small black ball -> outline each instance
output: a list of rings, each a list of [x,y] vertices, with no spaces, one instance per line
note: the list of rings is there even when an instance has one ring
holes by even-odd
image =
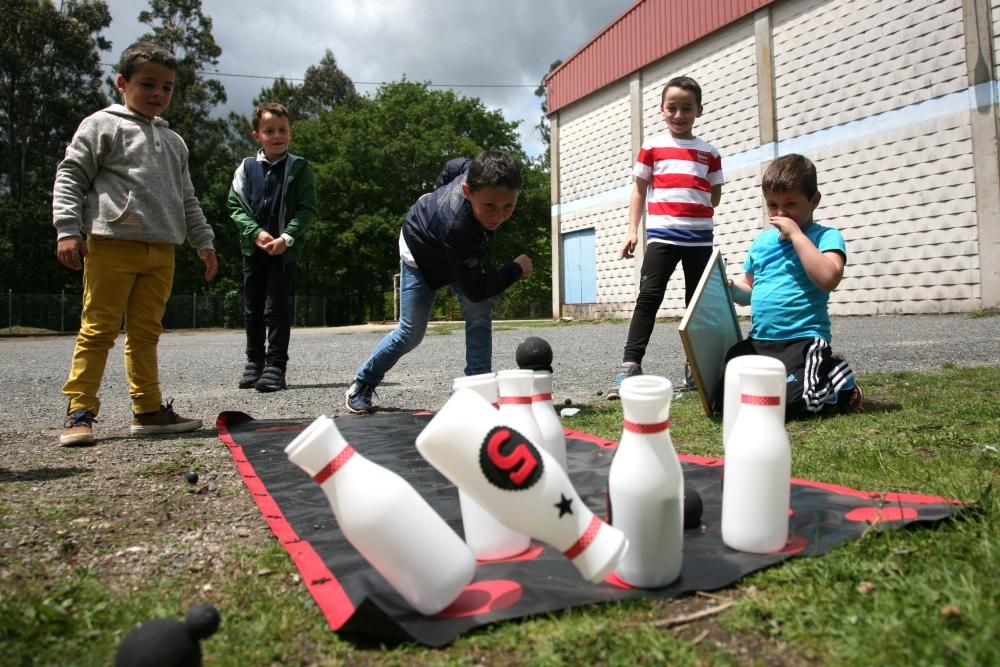
[[[572,400],[570,398],[566,398],[564,401],[564,405],[568,406],[572,404]]]
[[[192,484],[196,484],[199,479],[198,473],[194,471],[189,471],[191,472],[186,473],[185,478],[188,483]]]
[[[684,485],[684,529],[698,528],[701,524],[701,519],[703,511],[703,501],[699,494],[692,486]]]
[[[552,372],[552,363],[553,355],[551,347],[548,342],[539,337],[532,336],[527,338],[517,347],[515,357],[518,368]]]
[[[218,630],[221,620],[219,612],[214,606],[207,602],[202,602],[190,608],[185,616],[185,623],[191,636],[197,639],[206,639]]]

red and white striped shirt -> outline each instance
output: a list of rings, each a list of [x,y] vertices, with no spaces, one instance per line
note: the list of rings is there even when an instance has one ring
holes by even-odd
[[[711,144],[699,138],[677,139],[668,134],[650,138],[643,143],[633,170],[634,176],[648,181],[646,233],[648,242],[659,242],[687,246],[711,246],[713,242],[713,224],[712,187],[724,183],[720,154]]]

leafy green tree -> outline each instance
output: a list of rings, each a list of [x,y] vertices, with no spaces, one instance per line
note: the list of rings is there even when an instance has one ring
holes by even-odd
[[[225,89],[220,81],[206,77],[204,72],[217,66],[222,51],[212,33],[212,19],[203,13],[201,0],[149,0],[149,9],[141,11],[138,16],[139,21],[150,26],[150,31],[138,39],[157,43],[172,51],[178,59],[177,77],[171,104],[163,114],[172,129],[183,137],[189,148],[189,165],[192,181],[206,215],[216,232],[216,246],[220,256],[220,277],[215,285],[206,285],[201,278],[201,263],[195,253],[187,251],[178,253],[174,287],[175,294],[201,291],[218,292],[230,289],[235,270],[234,259],[225,257],[224,250],[230,247],[230,238],[234,232],[229,222],[225,199],[235,166],[242,153],[245,142],[226,118],[212,116],[216,108],[227,101]]]
[[[535,128],[539,133],[545,145],[545,150],[541,157],[541,161],[544,168],[548,168],[550,160],[551,130],[549,121],[547,117],[548,109],[547,89],[544,78],[533,93],[540,98],[540,107],[543,114]],[[562,64],[562,60],[556,60],[549,65],[549,74]]]
[[[317,65],[310,66],[307,70],[298,96],[295,117],[303,119],[318,116],[321,112],[331,110],[346,99],[357,94],[353,82],[339,67],[331,50],[327,49],[323,57]]]
[[[101,91],[100,51],[111,46],[100,33],[110,25],[111,17],[104,0],[66,0],[57,6],[49,0],[0,0],[0,97],[0,284],[35,291],[57,291],[67,284],[79,289],[79,274],[58,270],[53,255],[54,231],[51,225],[51,191],[55,168],[69,139],[82,119],[108,103]],[[38,267],[53,267],[41,272]]]
[[[450,91],[430,90],[426,84],[403,81],[382,85],[372,97],[348,97],[330,111],[295,125],[293,133],[296,150],[309,159],[316,173],[319,216],[310,232],[308,249],[296,281],[300,292],[330,295],[337,303],[333,314],[343,322],[386,318],[384,293],[392,289],[392,275],[398,271],[398,234],[404,216],[417,197],[432,190],[442,166],[449,158],[474,155],[488,148],[508,151],[523,162],[525,158],[516,133],[516,123],[507,122],[499,111],[487,109],[478,98],[460,98]],[[550,279],[545,277],[549,222],[547,176],[536,175],[533,168],[526,169],[526,187],[514,218],[501,229],[492,257],[498,265],[525,251],[535,259],[537,276],[518,285],[524,299],[536,299],[534,291],[547,293]],[[545,192],[535,192],[543,184]]]

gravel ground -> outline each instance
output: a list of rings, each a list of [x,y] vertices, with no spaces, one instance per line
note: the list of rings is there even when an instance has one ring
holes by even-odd
[[[233,564],[245,557],[241,549],[267,546],[273,538],[215,430],[214,419],[220,411],[241,410],[259,419],[344,414],[343,393],[355,370],[389,327],[296,329],[292,336],[289,390],[268,395],[236,388],[242,365],[243,333],[235,331],[168,332],[159,345],[162,387],[181,414],[202,417],[206,427],[190,434],[136,439],[127,437],[130,408],[121,359],[122,339],[108,359],[95,447],[65,448],[57,446],[65,405],[61,392],[75,340],[72,336],[0,338],[0,395],[4,399],[0,417],[0,597],[42,590],[91,572],[104,586],[125,594],[143,588],[153,577],[175,582],[186,600],[206,600],[221,605],[224,619],[230,611],[221,592],[232,584]],[[834,321],[834,345],[862,376],[869,372],[1000,364],[1000,317],[971,318],[962,316],[846,317]],[[529,334],[547,338],[554,350],[554,386],[557,403],[569,398],[575,403],[599,403],[620,359],[628,324],[606,322],[552,326],[547,323],[505,323],[495,326],[494,369],[513,368],[515,348]],[[451,380],[464,367],[464,337],[460,326],[435,326],[419,349],[403,358],[379,389],[384,410],[437,410],[449,396]],[[643,370],[677,380],[682,375],[683,355],[674,320],[657,324]],[[731,634],[706,621],[713,642],[737,655],[771,663],[781,650],[754,633]],[[664,603],[662,614],[672,617],[716,602],[691,598]],[[309,598],[297,574],[271,584],[299,591],[306,606]],[[201,473],[195,483],[185,481],[188,470]],[[789,658],[780,664],[806,664]],[[271,576],[265,568],[255,576]]]
[[[218,412],[239,409],[257,418],[306,417],[344,414],[343,394],[355,371],[390,326],[364,326],[318,329],[296,329],[292,336],[287,391],[267,395],[235,387],[242,368],[243,332],[236,331],[171,332],[164,335],[159,346],[162,388],[181,414],[201,417],[210,428]],[[858,373],[932,369],[948,364],[961,366],[1000,365],[1000,317],[938,316],[894,316],[834,318],[834,349],[848,360]],[[567,398],[578,404],[599,401],[616,369],[627,332],[627,322],[607,322],[552,326],[547,323],[496,323],[493,369],[515,368],[515,347],[530,334],[548,339],[554,351],[554,394],[558,402]],[[6,440],[15,434],[49,435],[56,441],[65,405],[59,390],[65,379],[74,343],[73,336],[0,338],[0,395],[8,398],[0,415],[0,438]],[[451,380],[464,368],[464,334],[460,326],[432,327],[421,346],[400,361],[377,391],[383,409],[437,410],[449,396]],[[102,390],[103,404],[96,434],[125,435],[130,414],[127,386],[122,372],[122,336],[111,353]],[[675,320],[657,323],[644,365],[644,372],[680,380],[684,358]]]

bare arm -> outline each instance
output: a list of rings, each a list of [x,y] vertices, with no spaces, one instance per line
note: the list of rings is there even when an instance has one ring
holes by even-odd
[[[711,195],[712,207],[717,208],[721,200],[722,192],[722,184],[712,186]]]
[[[843,276],[844,266],[844,258],[842,254],[835,251],[821,252],[794,221],[786,217],[775,216],[770,219],[771,223],[779,230],[780,238],[790,240],[802,264],[806,274],[815,285],[826,292],[831,292],[836,289]]]
[[[632,258],[636,246],[638,242],[638,230],[645,204],[648,186],[648,181],[640,178],[635,178],[635,185],[630,199],[629,222],[629,226],[627,234],[620,251],[620,259]]]
[[[744,273],[741,279],[738,281],[729,280],[728,283],[730,290],[730,295],[733,301],[739,305],[750,305],[753,280],[753,273]]]

